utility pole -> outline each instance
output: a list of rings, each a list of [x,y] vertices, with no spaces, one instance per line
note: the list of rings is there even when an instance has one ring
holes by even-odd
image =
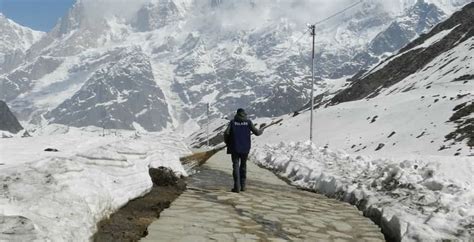
[[[207,103],[207,133],[206,131],[207,135],[207,145],[209,148],[210,144],[210,136],[209,132],[210,122],[210,103]]]
[[[311,106],[310,125],[310,141],[312,144],[313,140],[313,121],[314,101],[314,77],[314,70],[315,50],[315,25],[310,25],[309,27],[311,31],[312,39],[312,57],[311,74],[312,78],[311,93]]]

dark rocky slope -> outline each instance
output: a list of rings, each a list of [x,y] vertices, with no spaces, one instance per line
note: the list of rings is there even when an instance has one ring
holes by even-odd
[[[0,130],[8,131],[9,132],[13,133],[17,133],[21,130],[24,129],[10,110],[8,106],[5,102],[0,100]]]
[[[457,12],[449,19],[433,28],[429,33],[422,35],[417,39],[400,50],[398,54],[391,57],[378,65],[387,65],[374,72],[369,72],[361,77],[354,80],[350,86],[334,96],[330,103],[332,105],[344,102],[353,101],[377,96],[379,90],[389,87],[399,82],[410,75],[422,69],[429,63],[438,56],[474,36],[474,3],[470,3],[464,7],[461,11]],[[453,29],[448,35],[439,41],[425,48],[414,48],[423,43],[431,37],[445,30],[449,30]]]

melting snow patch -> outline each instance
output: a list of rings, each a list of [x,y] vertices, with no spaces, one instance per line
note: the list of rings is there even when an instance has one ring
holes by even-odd
[[[351,156],[341,151],[335,152],[325,149],[317,148],[309,143],[296,143],[292,142],[275,145],[266,145],[255,149],[251,157],[253,161],[287,178],[295,185],[299,187],[312,190],[356,205],[382,227],[384,233],[392,239],[405,241],[420,240],[428,241],[446,239],[468,240],[474,237],[474,195],[472,174],[474,170],[474,158],[470,157],[459,158],[451,157],[426,157],[426,159],[404,160],[371,159],[363,156]]]
[[[26,140],[18,137],[2,140],[0,144],[0,159],[6,164],[0,166],[0,232],[0,241],[82,241],[89,240],[97,229],[96,224],[131,200],[147,193],[153,187],[148,168],[166,167],[172,169],[176,174],[186,176],[186,172],[179,161],[179,157],[189,152],[179,138],[164,133],[136,136],[132,131],[123,137],[112,136],[102,137],[96,133],[72,128],[65,134],[49,135],[45,133],[57,133],[55,129],[46,129],[44,135],[30,138]],[[61,152],[43,152],[45,144],[60,145]]]

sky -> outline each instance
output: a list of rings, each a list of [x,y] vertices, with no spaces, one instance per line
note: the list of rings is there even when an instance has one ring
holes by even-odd
[[[0,12],[8,18],[22,25],[33,29],[47,32],[52,29],[58,20],[65,15],[70,7],[74,4],[75,0],[0,0]]]

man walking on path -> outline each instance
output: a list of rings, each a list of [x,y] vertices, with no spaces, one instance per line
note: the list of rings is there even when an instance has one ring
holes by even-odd
[[[263,130],[256,129],[254,125],[251,121],[247,119],[247,115],[244,110],[240,108],[237,112],[233,120],[229,124],[227,128],[224,133],[224,139],[227,146],[227,153],[231,155],[233,166],[233,175],[234,185],[232,192],[238,193],[241,191],[245,191],[246,173],[246,164],[248,156],[251,146],[251,132],[259,137],[263,132]]]

